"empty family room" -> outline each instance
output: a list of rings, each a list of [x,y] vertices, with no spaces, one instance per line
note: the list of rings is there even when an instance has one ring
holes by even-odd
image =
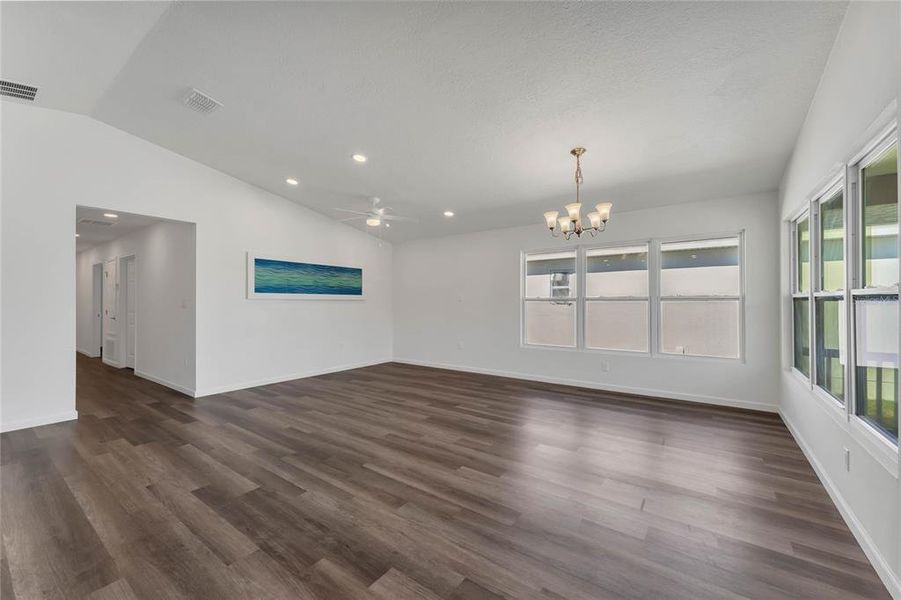
[[[0,1],[0,600],[362,600],[901,600],[901,454],[899,450],[899,120],[901,116],[901,1],[193,1]]]

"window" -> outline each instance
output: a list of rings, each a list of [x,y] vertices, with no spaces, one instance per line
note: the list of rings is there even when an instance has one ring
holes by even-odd
[[[740,354],[741,286],[739,237],[664,243],[660,246],[661,265],[660,280],[660,341],[662,353],[713,357],[738,358]]]
[[[525,253],[523,259],[521,342],[525,345],[611,351],[651,355],[660,353],[736,359],[741,357],[741,335],[743,300],[741,273],[741,238],[739,234],[728,237],[661,243],[652,255],[652,242],[639,242],[607,247],[583,247],[575,250]]]
[[[840,402],[844,401],[844,367],[846,363],[845,350],[846,345],[845,336],[845,300],[840,297],[818,297],[815,303],[816,321],[815,328],[816,350],[816,384]]]
[[[855,298],[854,308],[855,316],[855,370],[857,414],[889,438],[898,439],[898,294],[890,295],[868,295]]]
[[[585,312],[585,348],[645,352],[649,351],[649,297],[648,274],[648,245],[592,249],[586,251]]]
[[[897,176],[898,145],[895,143],[875,156],[871,162],[866,162],[861,170],[860,183],[862,202],[863,257],[864,277],[863,282],[864,288],[898,286],[899,267],[898,262],[898,199]]]
[[[806,377],[810,377],[810,336],[809,332],[810,304],[809,298],[793,298],[793,320],[794,324],[793,333],[794,351],[793,366]]]
[[[899,272],[898,249],[898,146],[895,136],[890,136],[860,161],[856,168],[859,184],[860,243],[857,249],[859,256],[858,268],[852,293],[854,336],[853,369],[854,387],[854,413],[882,434],[894,441],[898,440],[898,278]]]
[[[800,293],[805,293],[809,291],[810,287],[810,230],[809,217],[806,215],[797,221],[795,241],[796,247],[796,267],[795,271],[796,281],[796,290]]]
[[[816,284],[814,306],[815,384],[839,402],[845,401],[846,335],[844,248],[845,237],[844,196],[844,179],[841,179],[814,201],[817,229],[815,242],[816,266]]]
[[[526,255],[523,307],[523,339],[526,344],[568,347],[576,347],[576,304],[577,298],[576,251],[561,252]]]
[[[810,202],[808,209],[792,222],[792,301],[793,367],[844,406],[847,416],[867,424],[874,432],[897,444],[899,432],[899,261],[898,130],[895,126],[838,175],[835,183]],[[813,346],[813,360],[811,364],[811,338]]]
[[[844,200],[843,189],[839,189],[826,200],[820,203],[819,220],[820,243],[819,270],[820,289],[824,291],[844,291]]]
[[[803,213],[792,225],[792,280],[793,360],[792,367],[809,379],[811,373],[810,346],[810,222],[808,213]]]

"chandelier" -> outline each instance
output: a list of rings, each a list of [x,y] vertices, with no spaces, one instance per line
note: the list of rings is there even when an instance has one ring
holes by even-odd
[[[576,158],[575,180],[576,186],[576,195],[575,202],[566,205],[567,216],[558,217],[559,211],[549,211],[544,213],[546,224],[554,237],[558,237],[562,233],[564,239],[569,240],[572,236],[581,237],[582,233],[589,232],[593,238],[599,232],[605,231],[612,207],[612,203],[608,202],[599,203],[595,205],[595,211],[587,214],[589,226],[583,227],[581,216],[581,204],[580,189],[583,182],[580,159],[582,155],[586,152],[585,148],[578,147],[571,150],[570,154]]]

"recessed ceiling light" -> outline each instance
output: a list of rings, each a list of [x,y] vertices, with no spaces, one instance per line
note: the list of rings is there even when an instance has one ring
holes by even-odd
[[[298,180],[294,178],[288,178],[285,180],[287,184],[294,186],[298,185]]]
[[[443,215],[446,217],[453,217],[455,213],[453,211],[447,210],[448,211],[444,211]]]
[[[104,213],[103,216],[109,218],[114,218],[112,219],[118,218],[118,215],[113,213]]]
[[[365,155],[359,154],[354,154],[352,157],[354,161],[358,162],[359,163],[364,163],[367,161],[367,157]]]

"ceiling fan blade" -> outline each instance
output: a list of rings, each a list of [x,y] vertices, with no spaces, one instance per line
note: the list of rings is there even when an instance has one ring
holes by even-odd
[[[339,219],[339,222],[343,222],[361,220],[365,219],[367,217],[359,216],[355,216],[346,218],[342,219]]]
[[[332,210],[349,213],[357,215],[365,216],[369,216],[370,214],[369,212],[365,212],[356,210],[347,209],[335,207],[332,207]]]
[[[417,221],[417,219],[410,217],[398,215],[387,214],[380,217],[384,220],[401,221]]]

